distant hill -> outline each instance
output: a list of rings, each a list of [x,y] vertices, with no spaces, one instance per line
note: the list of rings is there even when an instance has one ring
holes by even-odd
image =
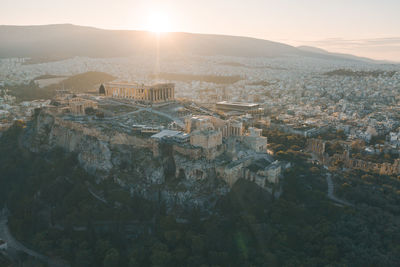
[[[371,76],[376,78],[380,76],[393,77],[396,73],[396,71],[382,71],[378,70],[372,71],[357,71],[342,69],[338,69],[336,70],[324,73],[325,75],[330,76],[347,76],[362,77]]]
[[[117,78],[109,74],[101,72],[95,72],[87,72],[71,76],[66,79],[58,84],[49,86],[50,87],[56,89],[64,88],[71,91],[79,93],[89,92],[90,91],[97,90],[101,83],[105,83],[116,79]]]
[[[379,61],[363,57],[361,57],[349,54],[340,53],[336,53],[330,52],[320,48],[309,46],[299,46],[298,49],[304,51],[318,54],[340,58],[348,60],[352,60],[363,61],[369,63],[389,63],[385,61]]]
[[[111,57],[128,56],[140,54],[154,54],[158,46],[162,54],[177,54],[218,55],[246,57],[271,57],[299,55],[313,57],[331,59],[344,59],[334,55],[301,49],[281,43],[246,37],[219,35],[183,33],[170,33],[162,35],[158,43],[155,34],[143,31],[109,30],[65,24],[58,25],[30,26],[0,26],[0,57],[30,57],[34,59],[51,60],[77,56],[102,57]]]
[[[63,88],[71,91],[77,93],[81,93],[92,92],[96,90],[100,84],[111,81],[116,78],[106,73],[100,72],[85,72],[85,73],[74,75],[69,77],[61,82],[56,84],[52,84],[48,86],[41,88],[33,81],[31,83],[12,86],[8,87],[13,95],[17,97],[17,101],[29,101],[37,99],[50,99],[55,95],[55,91]]]

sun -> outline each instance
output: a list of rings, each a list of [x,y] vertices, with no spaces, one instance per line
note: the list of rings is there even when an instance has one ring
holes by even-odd
[[[163,33],[171,31],[171,27],[170,22],[168,15],[162,12],[151,12],[153,13],[149,14],[146,29],[149,31],[157,33]]]

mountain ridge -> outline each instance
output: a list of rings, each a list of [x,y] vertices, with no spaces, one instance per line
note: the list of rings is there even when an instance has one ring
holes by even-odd
[[[102,29],[94,27],[69,24],[51,24],[45,25],[19,26],[15,25],[0,25],[0,39],[4,41],[0,42],[0,57],[54,57],[58,58],[79,56],[98,57],[114,57],[129,56],[137,54],[155,54],[157,50],[165,54],[193,54],[207,56],[221,55],[226,56],[249,57],[267,57],[300,56],[337,60],[366,61],[358,57],[346,57],[333,53],[323,53],[300,48],[277,42],[250,37],[211,34],[189,33],[183,32],[173,32],[158,35],[150,32],[134,30],[118,30]],[[370,63],[376,61],[368,59]]]
[[[297,48],[303,51],[305,51],[322,54],[327,55],[329,55],[339,57],[346,59],[362,61],[370,63],[374,63],[387,64],[396,63],[398,62],[393,62],[386,60],[377,60],[365,57],[358,56],[350,54],[342,53],[331,52],[321,48],[317,47],[302,45],[304,46],[297,46]]]

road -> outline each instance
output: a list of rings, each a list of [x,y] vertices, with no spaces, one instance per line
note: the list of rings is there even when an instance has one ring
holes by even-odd
[[[328,198],[335,202],[336,202],[345,206],[353,206],[352,204],[348,202],[338,198],[334,195],[334,185],[332,180],[331,173],[327,173],[326,178],[328,190],[327,194]]]
[[[59,267],[61,267],[70,266],[53,260],[48,257],[38,253],[26,247],[21,243],[14,238],[11,233],[8,227],[8,212],[4,209],[0,211],[0,238],[7,242],[9,248],[13,249],[17,251],[21,251],[24,252],[29,255],[46,263],[50,266]]]

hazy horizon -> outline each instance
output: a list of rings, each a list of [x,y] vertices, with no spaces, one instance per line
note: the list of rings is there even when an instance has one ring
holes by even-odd
[[[25,25],[70,24],[117,30],[138,30],[231,35],[251,37],[284,43],[294,46],[311,46],[321,48],[331,52],[345,53],[379,60],[400,61],[400,17],[396,15],[400,7],[400,2],[392,0],[378,1],[374,0],[362,1],[320,1],[312,0],[308,1],[300,0],[268,1],[254,0],[246,3],[238,1],[221,1],[215,2],[207,0],[201,3],[180,0],[170,1],[161,1],[157,0],[143,1],[117,0],[113,2],[88,0],[83,3],[76,0],[55,2],[47,0],[31,1],[18,0],[14,1],[5,0],[0,11],[0,25]]]

